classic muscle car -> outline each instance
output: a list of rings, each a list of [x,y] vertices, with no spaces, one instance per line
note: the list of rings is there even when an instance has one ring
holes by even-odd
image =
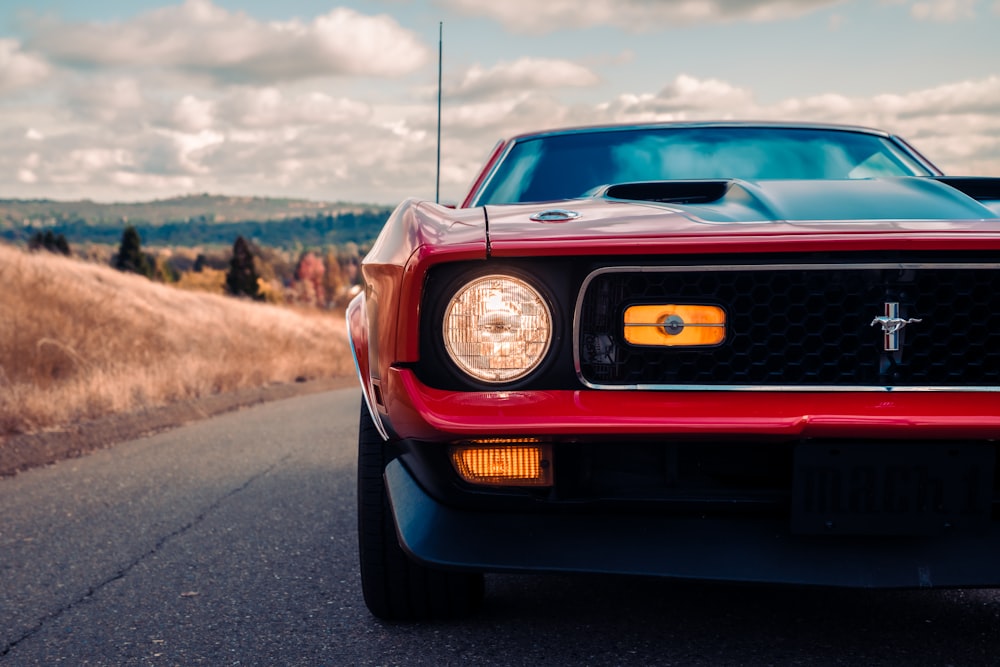
[[[411,199],[398,206],[363,262],[364,291],[348,307],[348,326],[361,384],[358,479],[361,576],[367,606],[378,618],[409,619],[468,614],[481,603],[486,572],[594,572],[780,584],[882,588],[994,586],[1000,584],[1000,496],[997,449],[1000,425],[1000,179],[948,177],[896,135],[863,128],[813,124],[716,122],[577,128],[520,135],[499,143],[462,202],[453,208]]]

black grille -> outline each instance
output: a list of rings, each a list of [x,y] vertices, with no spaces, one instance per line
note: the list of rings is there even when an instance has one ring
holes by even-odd
[[[686,267],[681,270],[651,268],[598,271],[586,287],[578,308],[578,362],[582,379],[594,385],[854,387],[1000,387],[1000,270],[992,266],[847,264],[797,267]],[[640,304],[698,304],[722,306],[726,313],[726,338],[719,347],[636,347],[625,342],[623,326],[625,308]],[[921,319],[900,330],[900,351],[886,352],[882,328],[872,325],[873,319],[884,314],[886,303],[899,303],[899,317]]]

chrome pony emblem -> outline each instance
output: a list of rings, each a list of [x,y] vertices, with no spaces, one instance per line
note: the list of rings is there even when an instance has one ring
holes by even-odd
[[[532,221],[543,222],[564,222],[577,219],[582,216],[579,212],[563,209],[548,209],[529,216]]]
[[[870,326],[874,326],[879,325],[882,329],[884,336],[884,350],[890,352],[899,350],[900,331],[909,324],[922,322],[921,318],[914,318],[904,319],[899,317],[899,302],[885,302],[885,314],[873,319]]]

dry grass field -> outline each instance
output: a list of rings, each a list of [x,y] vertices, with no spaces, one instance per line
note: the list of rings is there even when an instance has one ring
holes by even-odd
[[[39,431],[112,414],[129,412],[244,388],[354,374],[342,314],[269,305],[174,288],[95,264],[43,252],[31,253],[0,243],[0,440],[6,435]]]

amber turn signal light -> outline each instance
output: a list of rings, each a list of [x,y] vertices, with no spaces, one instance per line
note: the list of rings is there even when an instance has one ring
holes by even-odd
[[[725,312],[721,307],[708,305],[684,305],[667,304],[663,305],[641,305],[629,307],[624,314],[624,333],[626,341],[634,345],[657,346],[709,346],[721,344],[725,338]]]
[[[522,439],[518,440],[491,439],[486,441],[475,441],[471,444],[451,447],[450,454],[452,464],[463,480],[472,484],[499,486],[552,486],[553,476],[551,445]]]

